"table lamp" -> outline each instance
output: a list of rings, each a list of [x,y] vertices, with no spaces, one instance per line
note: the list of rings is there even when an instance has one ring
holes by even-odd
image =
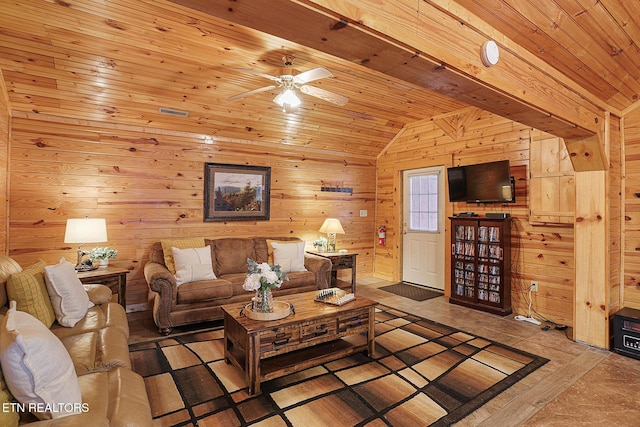
[[[107,237],[106,220],[103,218],[86,218],[71,218],[67,219],[64,241],[64,243],[75,244],[79,244],[77,251],[77,262],[75,268],[78,271],[89,271],[97,268],[97,266],[87,265],[82,265],[82,257],[89,253],[81,249],[82,245],[89,243],[100,243],[107,242]]]
[[[336,234],[345,234],[344,230],[339,220],[335,218],[326,218],[319,231],[322,233],[327,233],[328,243],[328,252],[336,252]]]

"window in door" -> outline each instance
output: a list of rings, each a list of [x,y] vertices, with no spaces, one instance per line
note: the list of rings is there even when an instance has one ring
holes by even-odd
[[[410,202],[409,231],[439,232],[439,205],[438,201],[439,177],[439,173],[431,173],[429,174],[412,176],[409,178],[410,198]]]

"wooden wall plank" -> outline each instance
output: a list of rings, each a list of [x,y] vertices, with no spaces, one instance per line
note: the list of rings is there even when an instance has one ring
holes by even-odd
[[[624,257],[622,300],[622,306],[640,309],[640,199],[635,194],[640,192],[640,109],[636,109],[624,118],[624,133],[623,137],[625,154],[624,161],[624,181],[625,181],[623,198],[625,215],[624,216],[624,227],[622,232],[625,238],[623,250]]]
[[[6,254],[7,250],[8,210],[9,197],[8,196],[8,168],[9,164],[8,159],[10,143],[11,103],[10,105],[7,91],[1,68],[0,71],[0,254]]]
[[[623,275],[624,267],[623,250],[625,243],[625,234],[623,230],[624,216],[623,196],[625,192],[624,170],[624,144],[622,128],[624,122],[619,118],[611,115],[609,128],[610,136],[608,182],[609,187],[608,200],[610,221],[609,226],[609,303],[609,316],[622,308],[624,299],[623,292]]]

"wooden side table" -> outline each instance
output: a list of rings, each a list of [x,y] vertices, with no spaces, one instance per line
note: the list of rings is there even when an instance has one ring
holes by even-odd
[[[112,292],[118,295],[118,302],[126,309],[126,277],[129,272],[127,269],[108,265],[110,266],[98,268],[94,270],[76,273],[78,277],[83,284],[101,284],[110,288]]]
[[[331,286],[335,287],[345,287],[344,284],[348,285],[348,283],[343,281],[339,281],[337,277],[338,270],[351,269],[351,292],[356,293],[356,259],[357,253],[349,252],[323,252],[309,251],[309,253],[330,259],[332,263],[331,278]],[[343,283],[343,286],[339,285]]]

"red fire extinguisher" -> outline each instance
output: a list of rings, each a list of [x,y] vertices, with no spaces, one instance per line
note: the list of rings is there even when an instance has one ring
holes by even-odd
[[[383,246],[387,245],[386,244],[386,227],[385,225],[381,225],[378,229],[378,237],[379,237],[378,241],[378,245]]]

